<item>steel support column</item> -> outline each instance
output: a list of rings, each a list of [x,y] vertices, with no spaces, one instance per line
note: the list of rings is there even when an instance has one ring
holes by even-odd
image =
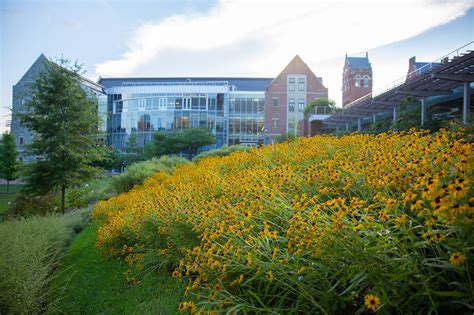
[[[346,123],[346,131],[350,130],[349,129],[349,123]]]
[[[373,117],[373,122],[375,125],[376,121],[376,115],[374,112]]]
[[[393,109],[393,122],[395,122],[397,118],[397,106],[394,106]]]
[[[470,110],[470,84],[469,82],[465,82],[464,84],[463,95],[463,124],[466,126],[469,120]]]
[[[359,132],[362,131],[362,122],[361,118],[358,118],[358,130]]]
[[[421,100],[421,126],[423,126],[426,120],[426,113],[427,115],[426,106],[426,97],[422,97]]]

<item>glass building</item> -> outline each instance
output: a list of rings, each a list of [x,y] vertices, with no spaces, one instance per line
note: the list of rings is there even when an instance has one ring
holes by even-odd
[[[202,151],[237,144],[252,146],[273,142],[275,137],[288,132],[296,132],[300,135],[312,135],[312,127],[304,122],[303,108],[313,100],[322,97],[327,97],[327,89],[322,83],[322,78],[316,76],[299,56],[295,56],[276,78],[198,77],[118,78],[99,78],[97,83],[85,78],[81,78],[81,86],[98,99],[98,108],[101,119],[100,130],[107,143],[119,151],[125,151],[128,141],[131,136],[137,140],[139,146],[143,147],[152,141],[155,132],[169,132],[198,127],[207,128],[216,136],[216,144],[200,148]],[[13,102],[12,131],[15,135],[20,156],[25,161],[32,161],[43,157],[28,156],[26,146],[32,142],[32,135],[27,128],[21,125],[15,113],[25,111],[25,105],[31,97],[31,85],[48,59],[42,53],[13,88]]]
[[[152,141],[153,133],[161,131],[169,132],[188,128],[195,128],[200,127],[209,129],[216,136],[216,144],[201,149],[206,150],[236,144],[255,146],[264,142],[264,98],[266,86],[272,81],[268,78],[124,78],[101,78],[98,83],[106,88],[107,95],[99,97],[99,109],[105,127],[107,142],[118,150],[124,150],[128,139],[132,134],[136,134],[139,146],[144,146]]]

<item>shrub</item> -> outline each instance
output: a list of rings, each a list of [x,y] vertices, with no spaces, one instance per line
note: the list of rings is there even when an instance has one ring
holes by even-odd
[[[193,162],[198,162],[205,158],[210,157],[220,157],[229,155],[234,152],[243,151],[249,151],[250,149],[249,147],[241,145],[233,145],[231,146],[223,146],[222,148],[206,151],[201,153],[197,155],[193,158]]]
[[[97,178],[79,186],[70,189],[67,195],[67,199],[66,203],[68,208],[77,208],[86,206],[92,203],[109,197],[113,194],[113,190],[111,185],[112,177],[106,177]]]
[[[171,172],[177,165],[182,164],[190,162],[184,158],[179,157],[175,156],[165,156],[158,159],[154,158],[150,160],[133,164],[129,166],[126,173],[113,177],[111,183],[112,187],[116,193],[121,193],[125,192],[129,190],[134,186],[143,183],[145,179],[149,177],[155,173],[161,171],[167,172]]]
[[[57,267],[66,245],[74,233],[80,230],[86,224],[90,208],[63,216],[49,215],[41,217],[37,216],[12,220],[0,223],[0,281],[0,313],[11,314],[25,314],[40,313],[44,310],[46,301],[51,289],[49,285],[53,277],[53,270]]]
[[[37,196],[27,194],[22,191],[16,198],[11,206],[7,211],[5,215],[5,219],[11,218],[28,217],[38,215],[42,215],[60,212],[60,195],[53,193],[49,193],[45,195],[41,196],[37,195]]]
[[[473,225],[472,206],[474,200],[472,158],[473,143],[467,142],[462,133],[442,131],[438,133],[412,131],[405,133],[387,133],[378,135],[356,134],[342,137],[324,136],[305,138],[222,157],[210,157],[198,163],[179,166],[172,174],[158,173],[128,192],[97,204],[92,213],[103,220],[97,236],[97,244],[106,254],[124,258],[130,264],[152,270],[173,270],[172,274],[187,281],[189,298],[181,304],[181,309],[195,308],[204,312],[283,313],[334,313],[351,314],[377,310],[387,313],[468,313],[473,304]],[[172,239],[180,233],[189,243]]]
[[[275,136],[274,140],[275,140],[276,143],[282,143],[288,141],[292,141],[298,138],[298,136],[293,132],[288,132],[290,133],[286,133],[279,135]]]

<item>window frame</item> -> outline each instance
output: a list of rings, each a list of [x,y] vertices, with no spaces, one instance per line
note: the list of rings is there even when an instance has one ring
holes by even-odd
[[[280,102],[280,101],[279,97],[275,96],[277,97],[272,97],[272,106],[274,107],[278,107]],[[275,102],[276,100],[276,104],[275,106]]]
[[[296,102],[294,98],[289,98],[288,103],[288,111],[291,112],[295,112],[296,106]],[[292,107],[292,111],[291,109]]]
[[[272,128],[278,128],[279,124],[279,118],[272,118]]]
[[[303,99],[298,99],[298,112],[304,112],[305,102],[305,100]]]
[[[290,77],[288,81],[288,90],[292,92],[296,91],[296,79],[294,77]]]
[[[298,91],[306,91],[306,79],[302,77],[298,78]]]

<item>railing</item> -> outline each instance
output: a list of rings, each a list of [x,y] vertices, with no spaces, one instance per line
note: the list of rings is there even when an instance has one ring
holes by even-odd
[[[177,86],[175,85],[182,86],[196,85],[203,86],[225,86],[229,85],[228,81],[191,81],[189,78],[189,81],[185,82],[182,81],[178,82],[167,81],[167,82],[152,81],[148,82],[122,82],[122,86]]]
[[[309,112],[309,114],[318,115],[328,115],[333,114],[336,112],[334,108],[326,106],[316,106],[313,110]]]
[[[406,75],[401,77],[386,85],[383,88],[376,92],[367,94],[343,107],[345,108],[349,108],[355,105],[368,99],[374,98],[398,87],[404,84],[407,80],[407,79],[419,77],[421,73],[427,73],[432,70],[440,66],[441,62],[443,64],[455,58],[460,56],[470,50],[474,50],[474,41],[472,41],[462,46],[427,64],[420,68],[410,72]]]

